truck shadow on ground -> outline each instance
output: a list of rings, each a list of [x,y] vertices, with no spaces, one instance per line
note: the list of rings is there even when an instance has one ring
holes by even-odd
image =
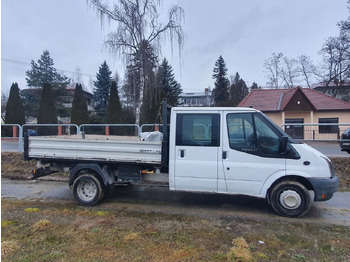
[[[304,217],[296,219],[292,218],[282,217],[275,213],[268,203],[263,199],[241,195],[229,195],[201,193],[196,193],[169,191],[168,187],[134,186],[123,187],[118,186],[112,187],[111,191],[102,204],[109,206],[115,203],[128,204],[124,207],[129,210],[135,209],[144,212],[154,212],[174,214],[193,215],[205,219],[210,218],[228,220],[235,218],[258,220],[279,220],[297,223],[323,223],[325,215],[327,211],[313,204],[309,212]],[[331,224],[335,221],[330,221]]]

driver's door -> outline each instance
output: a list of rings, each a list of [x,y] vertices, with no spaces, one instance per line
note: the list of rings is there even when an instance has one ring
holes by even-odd
[[[277,172],[285,173],[285,158],[281,158],[279,150],[279,136],[267,122],[256,113],[238,113],[226,112],[223,116],[223,121],[225,128],[223,128],[223,152],[222,157],[224,173],[224,178],[226,183],[227,193],[237,193],[244,194],[259,195],[262,187],[267,178]]]

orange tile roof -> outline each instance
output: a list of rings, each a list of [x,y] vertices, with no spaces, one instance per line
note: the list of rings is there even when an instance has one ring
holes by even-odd
[[[316,91],[312,89],[306,88],[297,87],[290,89],[255,89],[250,92],[241,102],[238,106],[241,107],[253,107],[261,111],[283,111],[289,102],[293,97],[298,90],[302,92],[317,111],[332,110],[350,110],[350,103],[344,101],[327,95]]]

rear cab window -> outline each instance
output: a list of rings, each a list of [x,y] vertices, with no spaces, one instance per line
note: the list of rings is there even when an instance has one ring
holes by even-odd
[[[176,133],[176,146],[199,146],[220,147],[220,114],[177,114]]]

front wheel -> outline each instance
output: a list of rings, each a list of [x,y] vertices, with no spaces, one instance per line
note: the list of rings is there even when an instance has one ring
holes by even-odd
[[[275,185],[272,189],[270,195],[270,202],[273,209],[278,213],[283,216],[292,217],[301,217],[307,213],[311,206],[311,197],[308,191],[305,186],[298,182],[292,181],[284,181]]]
[[[102,199],[104,194],[103,187],[99,179],[92,174],[82,174],[74,181],[73,186],[73,192],[76,199],[80,204],[90,206],[94,205],[98,203],[98,201]]]

